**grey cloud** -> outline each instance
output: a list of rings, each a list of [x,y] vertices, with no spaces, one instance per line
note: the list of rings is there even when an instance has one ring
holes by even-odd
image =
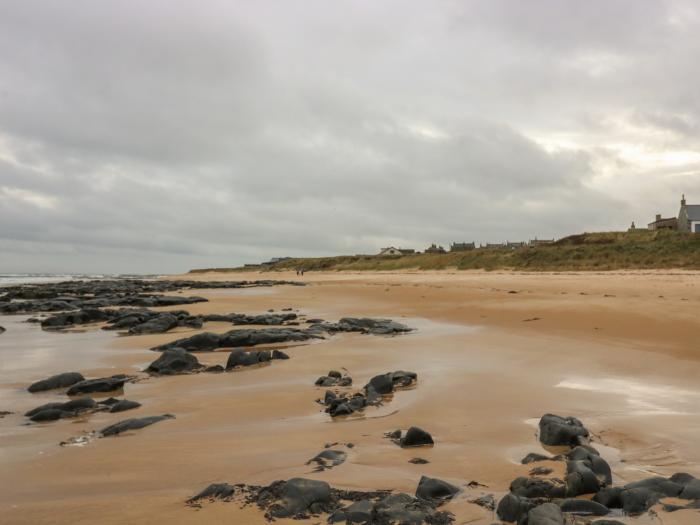
[[[53,2],[30,0],[0,6],[0,271],[182,271],[194,266],[226,266],[274,256],[373,252],[385,243],[421,247],[429,242],[509,240],[556,236],[584,230],[625,228],[633,218],[641,222],[666,203],[673,209],[680,192],[700,195],[700,172],[690,153],[700,150],[696,131],[700,108],[695,64],[700,56],[697,7],[691,2],[583,2],[485,0],[470,2],[310,2],[302,4],[162,1],[72,2],[70,8]],[[685,162],[662,163],[668,151]]]

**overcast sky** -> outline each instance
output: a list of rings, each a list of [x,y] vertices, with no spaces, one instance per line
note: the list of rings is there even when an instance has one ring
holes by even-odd
[[[700,204],[700,4],[696,1],[616,0],[288,1],[25,0],[0,2],[0,272],[180,272],[195,267],[231,266],[272,257],[372,253],[387,245],[421,248],[432,242],[521,240],[557,237],[582,231],[626,229],[632,220],[644,225],[657,213],[676,216],[681,193]]]

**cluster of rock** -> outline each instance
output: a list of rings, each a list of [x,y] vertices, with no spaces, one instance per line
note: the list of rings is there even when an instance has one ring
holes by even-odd
[[[341,319],[336,323],[323,322],[311,323],[310,329],[331,334],[342,332],[356,332],[365,334],[380,335],[396,335],[406,333],[412,331],[413,329],[401,323],[396,322],[390,319],[356,318],[347,317]]]
[[[115,309],[85,308],[80,310],[58,313],[42,319],[32,319],[40,323],[42,328],[48,330],[57,330],[69,328],[76,325],[83,325],[101,322],[105,322],[104,330],[117,330],[132,335],[164,333],[178,327],[184,327],[198,329],[202,327],[204,322],[214,321],[229,322],[235,325],[280,325],[291,322],[298,317],[293,313],[252,315],[238,314],[211,314],[194,316],[183,310],[164,311],[155,311],[144,308],[125,308]]]
[[[323,481],[300,478],[294,478],[284,481],[277,481],[267,486],[233,485],[223,483],[210,485],[187,502],[191,505],[200,505],[202,501],[223,500],[227,502],[240,497],[243,504],[254,504],[264,511],[267,519],[273,520],[279,518],[305,519],[327,513],[329,523],[371,523],[382,524],[397,523],[417,525],[425,524],[448,525],[454,522],[454,517],[451,513],[438,510],[439,505],[456,494],[459,489],[439,480],[424,478],[420,480],[415,497],[404,493],[350,491],[336,489]]]
[[[401,371],[397,371],[375,376],[364,386],[362,391],[351,394],[341,394],[328,390],[320,402],[326,406],[325,410],[331,417],[346,416],[362,410],[367,406],[380,404],[383,400],[383,396],[391,394],[398,388],[404,388],[413,385],[417,380],[417,374],[413,372]]]
[[[324,387],[330,387],[334,386],[343,387],[347,387],[352,385],[352,378],[348,375],[335,370],[330,370],[326,376],[321,376],[315,381],[315,386]]]
[[[99,411],[107,411],[113,413],[120,412],[140,407],[140,403],[124,399],[119,400],[112,398],[97,402],[89,397],[85,397],[65,402],[53,402],[42,405],[23,414],[34,422],[44,422],[67,418],[71,418]]]
[[[285,360],[290,358],[287,354],[279,350],[251,350],[235,349],[229,354],[225,368],[219,365],[206,367],[199,362],[196,356],[181,348],[173,348],[162,352],[160,356],[143,371],[155,376],[164,375],[176,375],[203,372],[218,372],[265,363],[274,360]]]
[[[304,286],[299,282],[270,280],[250,281],[229,281],[215,282],[119,279],[113,280],[71,281],[60,283],[27,284],[5,287],[0,291],[0,313],[13,314],[78,310],[111,307],[142,307],[147,308],[188,304],[207,301],[202,297],[168,296],[161,294],[189,289],[210,289],[264,287],[280,285],[293,285]]]
[[[181,347],[189,352],[206,352],[213,351],[219,348],[231,348],[248,347],[266,344],[275,344],[307,341],[314,338],[322,338],[322,336],[308,330],[292,328],[267,328],[263,329],[246,329],[234,330],[221,334],[205,332],[190,337],[179,339],[150,349],[156,351],[162,351]]]
[[[516,522],[520,525],[564,525],[567,516],[607,516],[614,514],[640,515],[664,498],[671,497],[689,500],[688,506],[676,506],[680,508],[692,508],[700,502],[700,481],[689,474],[679,473],[667,478],[657,476],[614,488],[610,467],[588,440],[589,432],[578,419],[547,414],[539,422],[540,441],[546,445],[571,447],[566,453],[553,457],[529,453],[521,462],[525,464],[545,460],[566,461],[566,479],[519,477],[510,484],[510,492],[498,503],[497,514],[501,520]],[[606,520],[607,525],[622,524],[614,520]],[[578,499],[577,496],[591,496],[591,499]]]

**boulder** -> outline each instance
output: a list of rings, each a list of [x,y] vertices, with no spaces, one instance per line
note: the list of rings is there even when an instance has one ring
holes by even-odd
[[[258,351],[252,350],[248,351],[240,349],[237,349],[232,351],[227,359],[226,370],[230,370],[234,368],[256,365],[262,363],[267,362],[271,360],[271,355],[269,351]]]
[[[135,335],[142,334],[155,334],[164,333],[180,325],[178,317],[168,312],[159,314],[144,322],[136,325],[129,328],[129,334]]]
[[[360,500],[344,508],[337,510],[330,515],[328,519],[328,523],[361,524],[371,523],[374,504],[371,500]]]
[[[563,498],[566,493],[566,487],[562,481],[557,479],[546,479],[538,478],[518,477],[510,484],[510,490],[514,495],[527,498]]]
[[[145,372],[154,375],[175,375],[189,373],[199,371],[203,366],[194,355],[181,348],[174,348],[163,352],[160,356],[145,369]]]
[[[434,441],[431,435],[424,430],[418,427],[410,427],[407,431],[405,435],[401,438],[399,443],[401,447],[412,447],[434,445]]]
[[[399,493],[389,495],[375,504],[373,516],[377,523],[393,523],[412,525],[417,525],[425,523],[441,523],[436,515],[442,513],[436,513],[432,503],[416,499],[405,493]],[[443,520],[442,523],[448,523],[451,521]]]
[[[67,395],[72,396],[93,393],[101,393],[114,391],[122,389],[125,383],[132,378],[131,377],[121,374],[108,377],[81,381],[72,385],[67,391]]]
[[[589,435],[588,431],[579,420],[573,417],[562,417],[551,414],[546,414],[540,419],[539,426],[539,437],[541,442],[546,445],[555,446],[559,445],[570,446],[574,446],[580,444],[582,440],[587,439]]]
[[[4,327],[0,326],[0,334],[4,333],[7,330]]]
[[[92,398],[82,398],[61,403],[50,403],[42,405],[25,413],[26,417],[35,422],[46,421],[51,421],[64,418],[74,417],[87,411],[91,411],[97,409],[97,404]]]
[[[610,513],[609,509],[603,505],[594,501],[582,499],[570,499],[566,499],[559,502],[562,512],[569,514],[573,514],[583,516],[604,516]]]
[[[289,355],[284,352],[276,349],[272,351],[272,359],[286,360],[290,358]]]
[[[28,387],[28,391],[32,393],[49,390],[69,387],[75,384],[85,380],[82,374],[75,372],[67,372],[52,376],[46,379],[38,381]]]
[[[536,504],[528,498],[517,496],[509,492],[500,500],[496,510],[498,518],[507,522],[519,522],[522,516],[526,516],[530,509],[534,508]]]
[[[445,481],[435,478],[430,478],[426,476],[422,476],[416,490],[415,497],[421,499],[437,503],[451,499],[461,490],[459,488]]]
[[[164,420],[176,418],[175,416],[170,414],[165,414],[160,416],[151,416],[140,418],[133,418],[124,420],[106,427],[99,431],[102,437],[115,436],[128,431],[140,429]]]
[[[555,458],[537,453],[529,453],[521,460],[521,464],[528,464],[534,462],[545,461],[550,460],[554,460]]]
[[[535,507],[528,511],[527,516],[526,525],[564,525],[564,517],[561,508],[554,503],[549,502],[547,503],[543,503]]]
[[[293,517],[302,513],[309,512],[316,514],[327,508],[332,503],[331,490],[329,484],[323,481],[313,480],[301,478],[294,478],[283,482],[279,488],[279,498],[277,502],[271,506],[269,512],[272,517],[276,518]]]

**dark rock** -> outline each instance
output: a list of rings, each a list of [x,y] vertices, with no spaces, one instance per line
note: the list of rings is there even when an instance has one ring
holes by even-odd
[[[552,457],[536,453],[529,453],[521,460],[521,464],[528,464],[534,462],[550,460],[555,460]]]
[[[591,493],[596,493],[602,488],[612,483],[612,476],[610,467],[600,456],[591,452],[587,449],[582,447],[578,447],[571,452],[571,457],[577,457],[582,459],[567,461],[567,473],[566,477],[567,487],[567,496],[573,496]]]
[[[370,500],[362,500],[353,503],[347,507],[337,510],[327,518],[329,523],[362,524],[371,523],[374,507],[374,503]]]
[[[114,376],[81,381],[72,385],[66,393],[70,396],[80,395],[84,394],[109,392],[122,389],[124,384],[131,378],[122,374]]]
[[[46,318],[41,321],[41,327],[44,329],[61,329],[78,324],[86,324],[105,321],[111,317],[109,313],[96,308],[85,309],[73,312],[57,314]]]
[[[510,484],[510,490],[514,495],[527,498],[563,498],[566,492],[566,488],[563,482],[557,479],[546,479],[536,478],[518,477]]]
[[[543,503],[528,511],[526,525],[564,525],[564,517],[562,511],[559,506],[554,503]]]
[[[139,403],[134,401],[123,399],[125,400],[119,400],[118,402],[111,405],[109,412],[114,413],[122,412],[128,410],[138,408],[142,405]]]
[[[231,352],[227,360],[226,371],[238,367],[251,366],[270,361],[271,359],[271,355],[269,351],[258,351],[252,350],[248,351],[240,349],[236,349]]]
[[[82,398],[62,403],[49,403],[38,407],[25,413],[25,416],[29,417],[32,421],[38,422],[43,421],[51,421],[64,418],[74,417],[82,413],[96,409],[97,405],[93,399],[89,398]]]
[[[4,327],[0,326],[0,334],[4,333],[7,330]]]
[[[566,499],[560,502],[559,502],[562,512],[584,516],[605,516],[611,511],[606,507],[596,502],[583,499]]]
[[[325,449],[307,462],[306,464],[316,463],[317,465],[314,471],[321,471],[335,467],[345,462],[347,455],[344,451],[329,449]]]
[[[602,519],[600,520],[596,520],[591,522],[591,525],[627,525],[617,520],[606,519]]]
[[[81,373],[74,372],[67,372],[52,376],[46,379],[38,381],[28,387],[28,391],[32,393],[54,389],[62,388],[66,388],[85,380]]]
[[[579,438],[586,438],[590,435],[588,431],[579,420],[573,417],[566,417],[566,418],[551,414],[546,414],[540,419],[539,426],[539,436],[540,440],[543,444],[552,446],[561,445],[573,446],[579,444]]]
[[[205,332],[186,338],[177,340],[173,342],[153,348],[153,350],[162,351],[177,348],[181,348],[189,352],[204,351],[212,351],[221,346],[220,343],[222,336],[215,333]]]
[[[495,497],[491,494],[478,497],[469,502],[480,506],[487,509],[487,510],[494,511],[496,507]]]
[[[418,525],[424,523],[451,523],[450,515],[443,513],[436,513],[432,503],[413,498],[407,494],[403,493],[391,494],[375,504],[373,517],[376,522],[381,524],[388,523],[396,523],[410,525]]]
[[[145,372],[154,375],[175,375],[189,373],[199,371],[203,366],[194,355],[181,348],[172,349],[164,351],[160,356],[145,369]]]
[[[140,429],[164,420],[176,418],[174,416],[168,413],[160,416],[151,416],[140,418],[133,418],[125,420],[119,422],[104,428],[99,433],[104,437],[118,435],[128,431]]]
[[[272,359],[276,359],[285,360],[289,359],[289,355],[284,352],[276,349],[272,351]]]
[[[498,518],[507,522],[518,522],[522,516],[524,516],[535,506],[535,502],[531,501],[530,499],[518,496],[509,492],[500,500],[496,510]]]
[[[269,512],[271,516],[276,518],[289,517],[293,517],[306,512],[310,512],[315,514],[321,511],[332,503],[331,492],[330,486],[326,482],[301,478],[293,478],[281,484],[280,491],[280,500],[271,506]]]
[[[408,462],[414,464],[427,464],[430,462],[429,461],[423,458],[413,458],[408,461]]]
[[[233,486],[226,483],[221,483],[217,484],[212,484],[208,486],[198,494],[187,500],[188,505],[202,500],[213,500],[217,499],[224,500],[228,500],[232,498],[235,493],[236,487]]]
[[[401,447],[412,447],[433,445],[434,441],[432,437],[429,433],[418,427],[410,427],[406,433],[401,439],[400,444]]]
[[[204,372],[213,373],[220,373],[225,371],[224,367],[221,365],[216,364],[218,365],[207,366],[209,367],[205,368]]]
[[[413,331],[407,326],[393,321],[389,319],[351,318],[343,318],[337,323],[319,323],[314,325],[325,331],[330,333],[343,332],[357,332],[375,335],[396,335]]]
[[[439,479],[422,476],[417,487],[415,495],[417,498],[437,503],[451,499],[461,490],[459,488],[449,483]]]
[[[343,386],[343,387],[352,385],[352,378],[346,375],[344,377],[339,371],[329,371],[328,375],[319,377],[314,384],[317,386],[325,387],[336,386]]]
[[[129,334],[135,335],[136,334],[155,334],[164,333],[178,326],[180,322],[176,316],[169,313],[162,313],[140,324],[133,326],[129,329]]]

